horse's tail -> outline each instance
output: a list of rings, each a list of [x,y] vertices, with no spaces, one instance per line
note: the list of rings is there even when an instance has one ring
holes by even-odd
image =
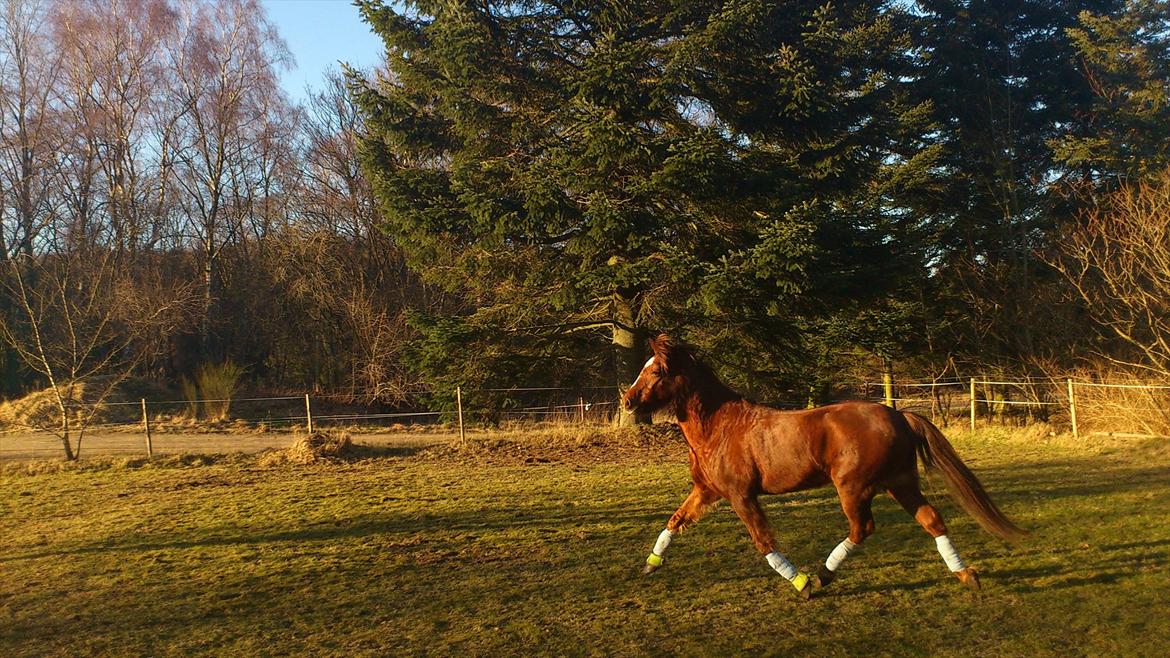
[[[1027,535],[1027,531],[1019,527],[1006,517],[990,498],[978,479],[961,460],[951,444],[933,423],[919,415],[909,412],[902,412],[918,439],[916,448],[920,459],[927,470],[941,472],[951,495],[980,526],[990,533],[1008,541],[1017,541]]]

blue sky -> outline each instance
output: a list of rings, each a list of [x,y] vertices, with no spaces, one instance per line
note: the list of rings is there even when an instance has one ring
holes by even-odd
[[[282,72],[282,85],[294,101],[302,101],[306,84],[317,87],[325,71],[341,60],[361,68],[372,67],[380,62],[383,51],[382,43],[360,19],[357,9],[347,0],[262,0],[268,16],[286,42],[296,61],[293,69]]]

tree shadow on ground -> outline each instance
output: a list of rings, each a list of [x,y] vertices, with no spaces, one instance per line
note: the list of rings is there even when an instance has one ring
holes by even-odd
[[[414,456],[432,447],[431,445],[382,445],[376,444],[354,443],[351,449],[353,458],[360,459],[406,458]]]
[[[372,537],[409,537],[440,531],[446,537],[462,533],[480,534],[546,528],[555,532],[572,532],[586,527],[622,525],[640,529],[664,523],[674,508],[642,503],[593,505],[586,499],[578,499],[575,506],[553,505],[515,507],[506,498],[487,508],[431,511],[406,515],[373,514],[284,528],[227,526],[203,532],[200,536],[153,536],[137,531],[111,541],[2,557],[0,562],[111,552],[143,552],[223,546],[329,542]],[[992,497],[1021,511],[1038,498],[1050,502],[1054,499],[1114,495],[1120,493],[1146,492],[1154,496],[1147,511],[1152,513],[1161,499],[1170,498],[1170,467],[1113,468],[1102,469],[1088,458],[988,468],[986,481]],[[840,526],[842,521],[833,489],[821,489],[768,498],[773,518],[787,524]],[[1168,548],[1152,541],[1096,546],[1096,557],[1087,565],[1096,575],[1080,579],[1063,578],[1052,586],[1068,586],[1096,582],[1092,578],[1121,577],[1108,569],[1118,559],[1117,554],[1143,549],[1138,559],[1167,560]],[[1065,550],[1055,554],[1077,554],[1052,566],[1000,569],[995,576],[1021,581],[1031,578],[1052,578],[1086,571],[1084,551]],[[878,530],[889,540],[871,539],[866,548],[881,543],[884,551],[908,550],[924,541],[917,525],[899,510],[888,518],[901,520]],[[397,456],[418,452],[419,447],[362,446],[370,455]],[[916,589],[933,585],[935,580],[898,584],[899,589]],[[409,551],[413,548],[387,539],[388,549]],[[636,487],[630,490],[631,501],[642,499]],[[809,538],[804,541],[821,543],[822,537]],[[1069,478],[1070,472],[1084,475],[1079,479]],[[1153,482],[1161,485],[1156,491],[1150,488]],[[1043,528],[1043,516],[1034,521]]]

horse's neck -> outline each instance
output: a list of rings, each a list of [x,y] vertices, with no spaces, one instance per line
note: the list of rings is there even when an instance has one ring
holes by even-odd
[[[683,398],[676,409],[676,419],[690,447],[700,453],[704,453],[713,446],[714,439],[720,435],[719,426],[725,419],[726,414],[720,413],[727,405],[734,404],[742,400],[740,396],[720,385],[717,389],[705,389],[693,392]]]

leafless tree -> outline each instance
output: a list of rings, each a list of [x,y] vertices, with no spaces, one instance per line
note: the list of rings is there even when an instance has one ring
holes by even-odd
[[[1099,208],[1085,214],[1080,222],[1061,237],[1058,244],[1059,256],[1051,262],[1064,275],[1097,322],[1122,344],[1123,350],[1101,349],[1100,356],[1122,368],[1143,373],[1164,382],[1170,382],[1170,169],[1151,182],[1126,186],[1109,196]]]
[[[246,167],[246,158],[271,119],[272,99],[281,97],[275,69],[290,58],[286,47],[255,0],[226,0],[212,4],[192,1],[180,4],[180,36],[171,60],[177,104],[185,109],[180,121],[174,157],[178,170],[175,179],[182,192],[184,209],[194,219],[190,235],[201,255],[203,304],[199,332],[204,357],[209,352],[217,287],[217,267],[224,244],[239,238],[242,215],[240,206],[233,203],[231,175]]]
[[[166,79],[162,63],[165,50],[173,42],[175,13],[166,0],[80,0],[62,5],[54,17],[54,42],[64,55],[62,105],[77,132],[76,169],[80,174],[62,180],[62,189],[73,189],[77,202],[72,205],[84,238],[110,245],[121,256],[142,246],[144,237],[152,235],[154,195],[159,193],[157,179],[158,163],[150,145],[162,142],[160,136],[152,134],[151,111],[165,105],[162,93]],[[103,213],[97,235],[87,235],[93,222],[91,215],[100,209]]]
[[[54,50],[43,32],[50,10],[47,3],[27,0],[4,0],[0,17],[0,179],[4,192],[0,198],[0,260],[16,252],[31,256],[39,235],[51,215],[51,169],[59,136],[55,134],[55,88],[60,66],[60,54]]]
[[[310,94],[303,123],[304,153],[302,160],[303,182],[298,188],[297,216],[301,233],[315,238],[287,244],[301,244],[299,282],[295,287],[315,309],[328,309],[329,317],[321,320],[335,326],[345,344],[337,346],[346,363],[344,389],[357,398],[392,400],[401,398],[406,390],[418,385],[403,364],[402,354],[414,336],[406,322],[405,309],[444,303],[444,297],[425,288],[407,268],[393,238],[378,228],[381,222],[370,186],[360,169],[358,146],[364,127],[341,71],[327,72],[323,86]]]
[[[86,418],[67,414],[87,387],[86,402],[93,402],[94,381],[115,386],[133,367],[176,378],[224,356],[293,381],[368,399],[398,399],[413,380],[401,357],[412,336],[404,309],[445,303],[446,297],[422,286],[406,267],[392,237],[382,232],[371,189],[357,163],[361,119],[340,72],[332,72],[303,108],[292,107],[277,83],[277,72],[290,56],[257,0],[0,0],[0,309],[7,352],[4,373],[26,372],[25,385],[49,385],[61,413],[54,427],[73,456]]]
[[[7,260],[7,292],[20,309],[14,317],[0,317],[0,337],[18,353],[25,364],[48,382],[58,416],[50,429],[60,438],[66,459],[78,458],[84,432],[100,405],[156,344],[148,338],[169,332],[183,320],[194,298],[191,285],[167,285],[164,279],[142,267],[131,269],[118,262],[115,250],[86,250],[38,256],[21,255]]]

